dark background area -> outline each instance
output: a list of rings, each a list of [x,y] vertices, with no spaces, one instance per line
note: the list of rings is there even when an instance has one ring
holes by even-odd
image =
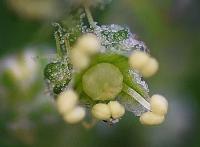
[[[58,147],[62,146],[69,147],[146,147],[200,147],[200,129],[199,125],[200,119],[200,77],[199,79],[200,67],[200,1],[196,0],[114,0],[102,10],[96,9],[92,9],[95,20],[102,24],[117,24],[129,26],[132,32],[137,34],[147,45],[151,49],[151,54],[157,58],[160,64],[160,69],[156,76],[147,80],[150,90],[150,95],[157,93],[163,94],[169,100],[169,111],[165,123],[159,126],[143,126],[133,114],[127,113],[120,122],[113,126],[109,126],[103,123],[98,123],[93,129],[85,129],[81,124],[77,125],[69,125],[65,123],[55,109],[52,98],[47,93],[43,79],[42,69],[46,62],[42,57],[55,51],[55,45],[51,23],[53,18],[46,19],[45,17],[34,19],[27,13],[20,14],[21,9],[17,9],[10,4],[12,0],[2,0],[0,3],[0,100],[0,147],[20,147],[27,146],[42,147],[46,146],[51,147]],[[19,73],[15,64],[17,60],[21,65],[21,56],[28,51],[29,57],[37,57],[31,58],[30,71],[21,77],[20,74],[16,77],[12,75]],[[5,71],[10,67],[15,68],[14,73]],[[67,10],[70,6],[68,0],[65,4]],[[17,7],[20,0],[16,0],[14,4]],[[59,6],[51,11],[56,12]]]

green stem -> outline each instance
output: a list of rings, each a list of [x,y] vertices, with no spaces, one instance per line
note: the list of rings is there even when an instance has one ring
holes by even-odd
[[[88,6],[86,4],[84,7],[86,15],[88,19],[88,21],[91,27],[94,28],[95,27],[95,23],[92,16],[91,12]]]
[[[70,46],[69,42],[65,37],[64,41],[65,43],[65,47],[66,55],[69,55],[69,51],[71,47]]]
[[[62,57],[62,52],[60,46],[59,38],[57,34],[55,34],[56,46],[57,55],[58,57]]]
[[[144,107],[150,111],[151,110],[150,105],[150,103],[148,102],[139,94],[133,89],[127,85],[125,84],[123,84],[123,88],[122,91],[123,91],[132,97]]]

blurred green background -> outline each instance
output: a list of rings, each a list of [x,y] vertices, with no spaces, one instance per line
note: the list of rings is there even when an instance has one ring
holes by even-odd
[[[55,45],[51,23],[54,19],[66,14],[69,9],[75,5],[72,1],[66,0],[55,1],[53,0],[39,0],[39,5],[36,5],[38,0],[30,4],[24,0],[1,0],[0,3],[0,96],[0,147],[21,147],[25,146],[36,147],[132,147],[200,147],[200,129],[199,125],[200,119],[200,80],[199,76],[200,70],[200,0],[114,0],[102,10],[98,9],[92,9],[95,20],[102,24],[117,24],[126,25],[144,41],[151,50],[151,54],[159,60],[160,65],[160,69],[156,76],[148,80],[150,91],[150,95],[157,93],[163,94],[169,100],[169,112],[163,125],[150,127],[141,125],[138,120],[133,114],[129,113],[118,123],[113,126],[109,126],[103,123],[98,123],[93,129],[86,129],[81,125],[69,125],[65,123],[55,109],[52,98],[45,87],[42,71],[45,64],[47,62],[45,56],[54,53],[55,49]]]

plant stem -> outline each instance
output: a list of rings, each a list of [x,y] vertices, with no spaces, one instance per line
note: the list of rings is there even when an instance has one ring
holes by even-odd
[[[91,12],[88,6],[89,5],[85,5],[84,7],[87,18],[89,23],[92,28],[96,27],[95,26],[95,23],[92,16]]]
[[[65,47],[66,55],[69,55],[69,51],[71,47],[70,46],[69,42],[65,37],[64,41],[65,43]]]
[[[122,90],[133,98],[138,102],[144,107],[150,111],[151,110],[150,105],[150,103],[148,102],[139,94],[133,89],[127,85],[125,84],[123,84],[123,89]]]
[[[58,57],[62,57],[62,52],[60,46],[59,38],[57,34],[55,34],[56,45],[56,49]]]

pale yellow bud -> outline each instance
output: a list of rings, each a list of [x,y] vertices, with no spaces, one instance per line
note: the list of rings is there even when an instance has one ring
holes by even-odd
[[[149,55],[143,52],[139,51],[135,51],[130,55],[129,59],[129,63],[131,67],[135,69],[140,71],[143,67],[144,66],[146,65],[150,57],[149,56]]]
[[[110,108],[109,107],[107,104],[100,103],[95,105],[94,105],[92,109],[92,115],[96,118],[100,120],[109,120],[111,116]]]
[[[84,69],[89,65],[90,61],[89,57],[85,55],[85,54],[78,50],[79,49],[74,48],[71,52],[71,61],[75,69],[79,70],[83,70]]]
[[[112,118],[116,119],[122,117],[124,115],[125,111],[125,109],[123,105],[122,105],[117,101],[110,101],[108,104],[108,105],[110,109]]]
[[[147,112],[143,114],[140,116],[140,122],[145,125],[156,125],[160,124],[164,121],[165,117],[162,115],[158,115],[152,112]]]
[[[74,92],[76,91],[70,90],[66,90],[68,91],[65,91],[59,94],[56,101],[57,105],[57,107],[58,111],[62,114],[66,113],[70,111],[74,108],[77,103],[78,99],[78,95]]]
[[[100,42],[99,42],[97,37],[95,35],[91,34],[86,34],[82,36],[78,39],[78,41],[76,45],[77,49],[83,52],[88,55],[92,55],[98,52],[100,48]]]
[[[159,65],[156,59],[154,58],[150,58],[146,64],[145,64],[141,70],[142,75],[145,77],[150,77],[154,75],[157,71],[159,67]]]
[[[152,112],[160,115],[165,115],[167,113],[168,107],[168,103],[167,101],[163,96],[159,95],[153,95],[151,98],[150,103]]]
[[[76,107],[64,115],[64,119],[67,123],[74,124],[80,122],[84,118],[86,113],[84,108],[80,107]]]

